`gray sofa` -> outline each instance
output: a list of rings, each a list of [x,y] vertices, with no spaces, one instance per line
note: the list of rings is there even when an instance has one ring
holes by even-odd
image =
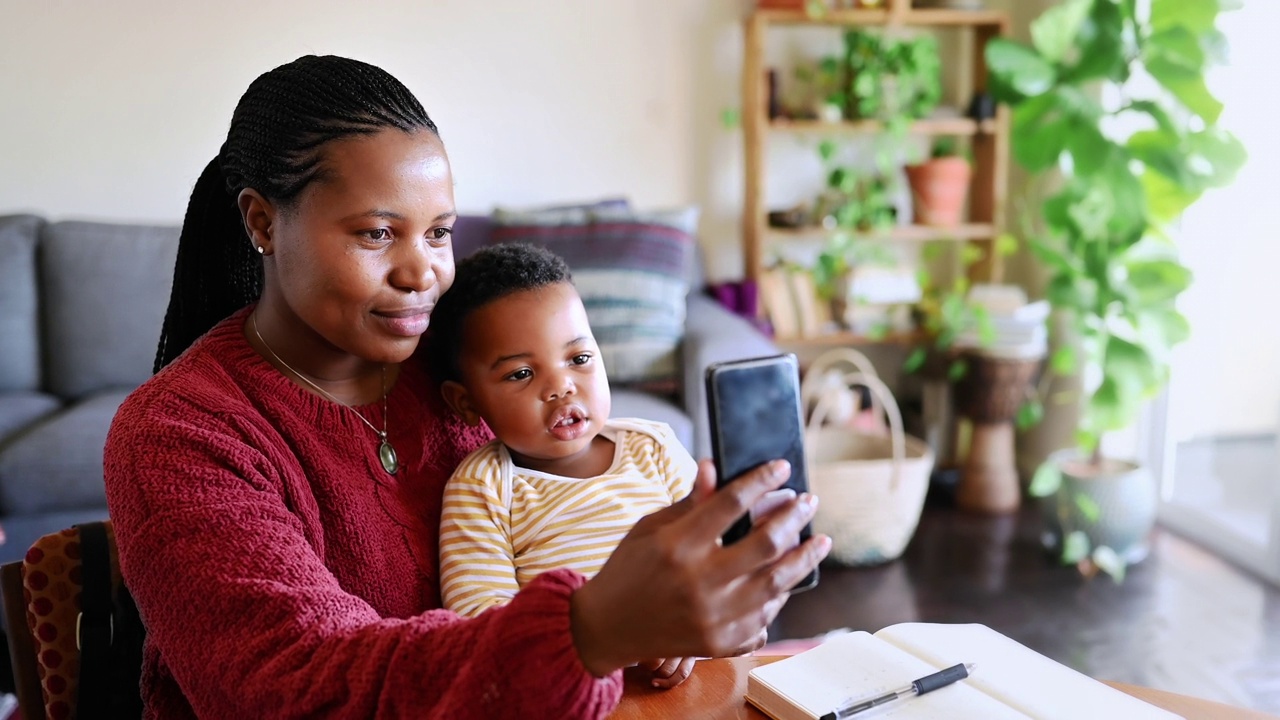
[[[102,450],[110,421],[123,398],[150,375],[176,257],[178,228],[86,222],[46,222],[32,215],[0,217],[0,521],[9,539],[0,549],[0,563],[20,558],[37,537],[77,523],[106,517],[102,472]],[[666,398],[625,390],[614,390],[614,415],[643,417],[668,422],[698,458],[711,454],[701,373],[710,362],[775,353],[777,348],[753,327],[698,290],[689,294],[686,333],[682,347],[683,374],[679,398]],[[488,241],[490,226],[486,216],[462,216],[455,227],[456,251],[460,257]]]

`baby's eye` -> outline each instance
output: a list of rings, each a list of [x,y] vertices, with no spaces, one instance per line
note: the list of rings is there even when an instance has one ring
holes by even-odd
[[[573,356],[571,362],[576,365],[584,365],[590,362],[592,358],[592,355],[588,353],[584,353]]]
[[[532,375],[532,371],[527,368],[522,368],[510,374],[506,378],[507,380],[518,381],[529,379]]]
[[[390,239],[390,231],[386,228],[376,228],[362,232],[364,235],[371,240],[377,242],[381,242]]]
[[[433,230],[431,234],[434,239],[441,240],[448,238],[453,234],[453,229],[449,227],[441,227]]]

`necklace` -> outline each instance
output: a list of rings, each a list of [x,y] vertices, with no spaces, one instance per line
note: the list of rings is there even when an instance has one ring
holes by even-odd
[[[332,401],[350,410],[379,437],[378,455],[382,466],[388,474],[395,475],[399,468],[398,455],[389,441],[387,431],[387,391],[385,379],[385,365],[382,366],[382,386],[383,428],[380,432],[372,423],[353,407],[335,397],[305,375],[293,368],[275,353],[259,332],[255,313],[251,318],[254,333],[263,346],[277,362],[307,384]]]

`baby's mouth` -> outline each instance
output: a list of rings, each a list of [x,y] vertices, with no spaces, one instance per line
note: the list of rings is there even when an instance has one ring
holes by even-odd
[[[579,435],[585,430],[589,418],[585,410],[577,405],[570,405],[557,410],[552,417],[549,426],[549,430],[552,435],[560,439],[573,439]]]

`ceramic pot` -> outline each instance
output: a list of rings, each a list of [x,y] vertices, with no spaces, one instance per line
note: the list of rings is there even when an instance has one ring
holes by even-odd
[[[1056,551],[1061,549],[1063,537],[1068,533],[1081,529],[1088,537],[1092,548],[1104,545],[1110,547],[1122,558],[1132,564],[1144,558],[1148,552],[1147,538],[1155,522],[1158,498],[1155,481],[1147,468],[1130,461],[1104,460],[1101,469],[1094,469],[1074,448],[1053,453],[1048,461],[1054,463],[1062,473],[1062,483],[1056,495],[1044,499],[1043,506],[1046,529],[1045,545]],[[1099,509],[1097,521],[1092,523],[1079,508],[1077,494],[1091,499]]]
[[[950,156],[931,159],[923,163],[904,167],[915,203],[915,221],[919,224],[944,227],[954,227],[963,221],[965,204],[972,172],[969,162],[962,157]]]

